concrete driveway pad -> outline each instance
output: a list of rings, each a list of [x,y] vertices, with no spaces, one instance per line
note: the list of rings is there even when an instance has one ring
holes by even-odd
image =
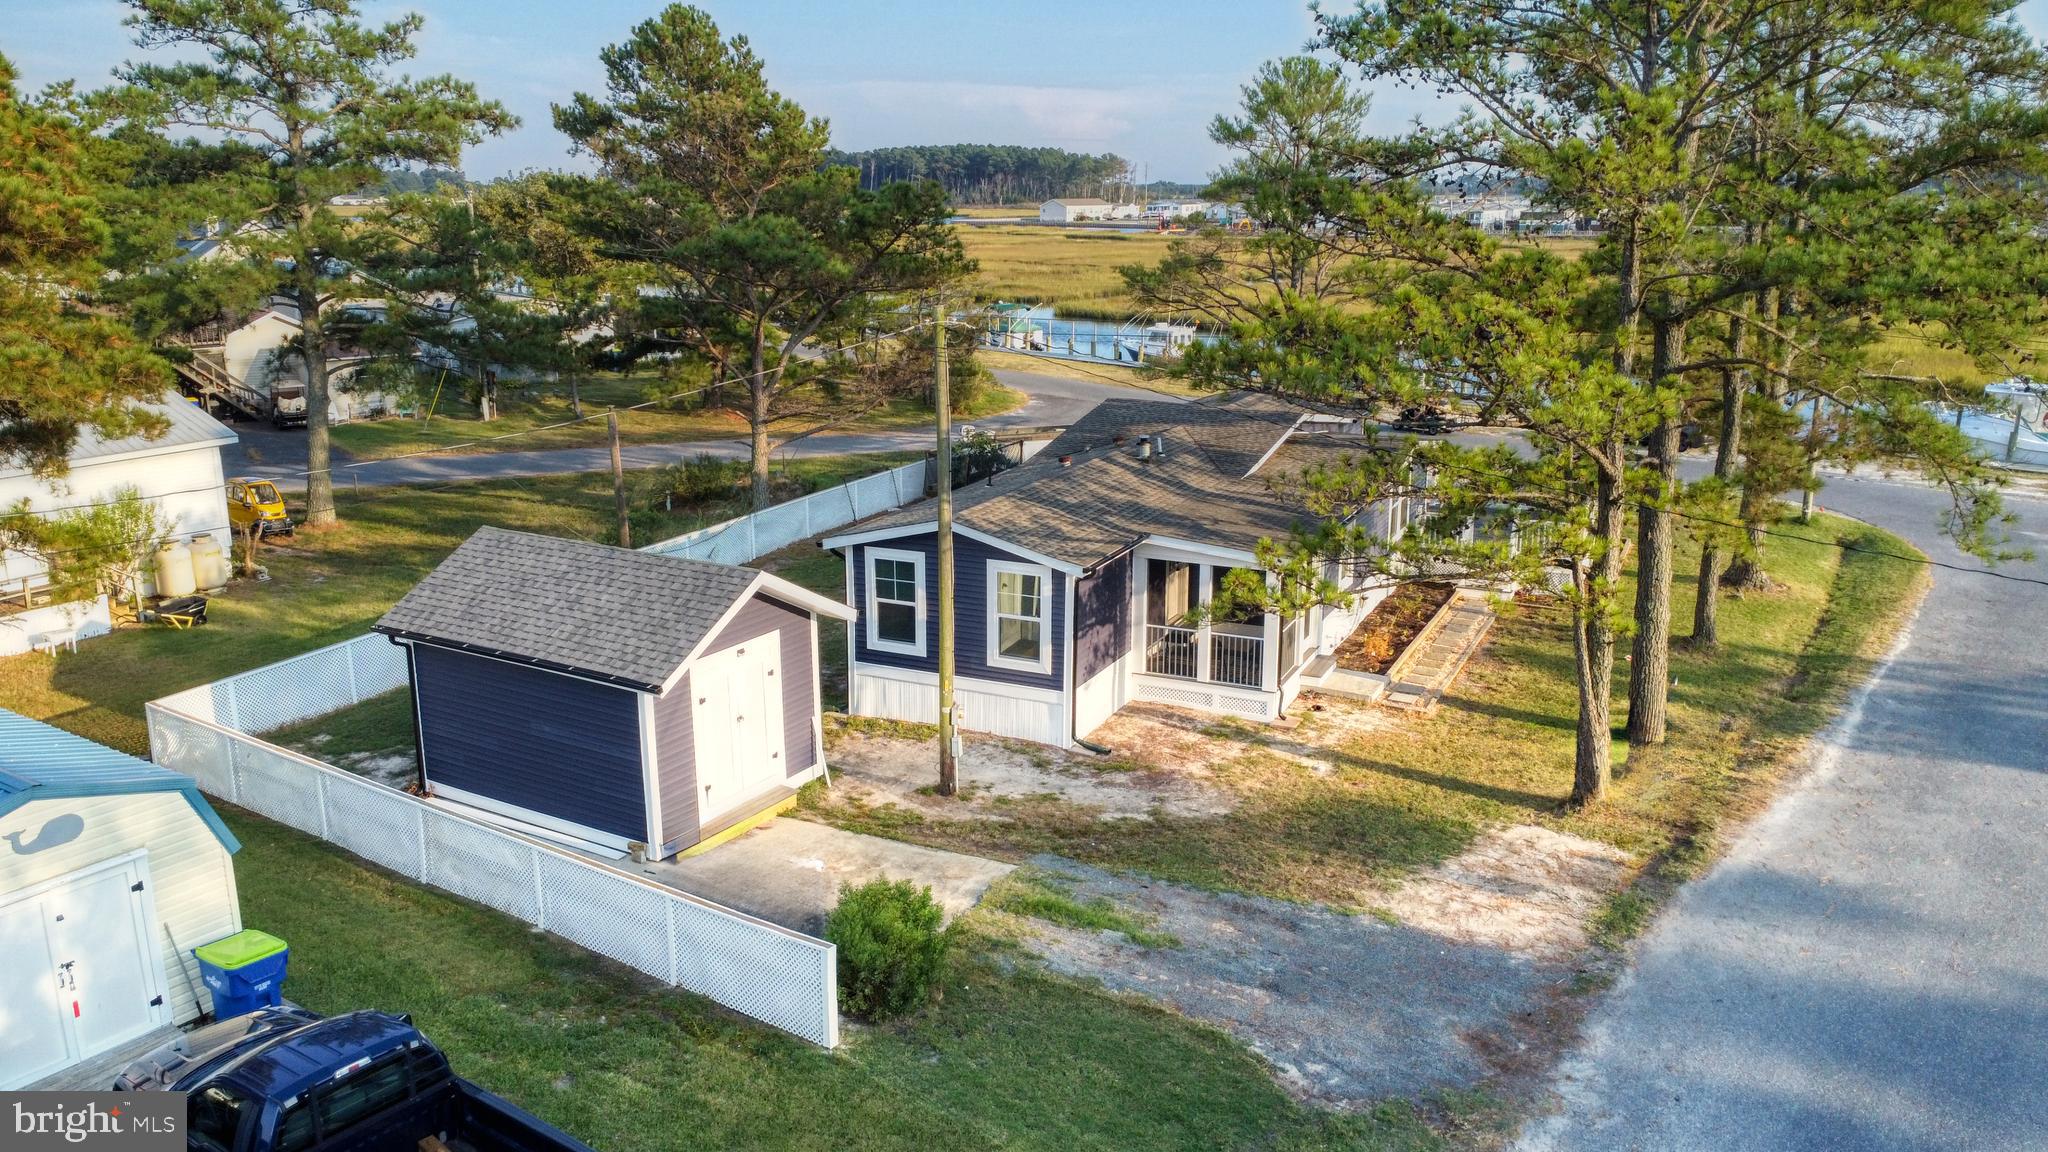
[[[782,818],[695,857],[642,866],[644,873],[666,885],[799,931],[818,936],[842,889],[880,877],[930,886],[950,920],[971,909],[993,882],[1012,871],[1012,865],[963,854],[927,848],[841,830],[808,821]]]

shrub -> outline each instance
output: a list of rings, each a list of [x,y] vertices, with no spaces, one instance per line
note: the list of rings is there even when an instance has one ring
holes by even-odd
[[[748,461],[720,459],[704,453],[691,459],[664,469],[658,474],[658,493],[673,503],[687,506],[719,502],[735,497],[750,477]]]
[[[937,994],[952,933],[942,927],[943,913],[928,887],[919,888],[910,882],[879,879],[845,890],[826,923],[825,937],[837,946],[839,998],[843,1011],[871,1020],[881,1020],[918,1008]]]

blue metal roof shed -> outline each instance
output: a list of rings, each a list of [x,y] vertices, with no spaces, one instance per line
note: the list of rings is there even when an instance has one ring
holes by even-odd
[[[212,1003],[190,951],[242,930],[233,854],[241,847],[191,778],[0,708],[0,1016],[6,1036],[0,1044],[0,1091],[82,1073],[206,1012]]]
[[[92,797],[155,792],[180,792],[230,854],[239,850],[239,843],[207,801],[192,778],[4,709],[0,709],[0,818],[35,800]]]

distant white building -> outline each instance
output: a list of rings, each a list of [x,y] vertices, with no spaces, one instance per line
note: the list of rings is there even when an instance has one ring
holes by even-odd
[[[1040,205],[1039,216],[1040,222],[1057,223],[1071,223],[1083,221],[1108,219],[1114,206],[1101,198],[1058,198],[1046,201]]]
[[[1207,214],[1210,204],[1206,201],[1194,199],[1155,200],[1147,204],[1143,210],[1142,217],[1150,219],[1172,220]]]
[[[172,392],[159,401],[140,406],[165,417],[167,429],[154,440],[139,434],[112,441],[82,428],[68,458],[68,472],[61,478],[43,478],[18,465],[0,469],[0,507],[10,508],[25,500],[29,511],[51,515],[111,499],[120,490],[131,487],[158,509],[174,540],[189,541],[201,535],[212,536],[226,554],[233,544],[227,509],[222,449],[237,443],[237,434],[197,406]],[[96,604],[71,612],[71,606],[56,606],[0,617],[0,656],[22,652],[44,641],[44,631],[59,631],[82,639],[109,628],[104,596]],[[14,551],[0,552],[0,599],[10,600],[47,585],[47,567],[41,560]]]
[[[1505,230],[1531,211],[1531,201],[1525,197],[1487,191],[1472,195],[1446,193],[1431,197],[1431,208],[1445,216],[1483,230],[1496,231]]]
[[[228,374],[247,388],[266,396],[276,384],[308,385],[308,372],[303,359],[287,351],[303,334],[296,308],[275,299],[270,306],[223,336],[220,355]],[[330,422],[337,424],[389,414],[399,406],[396,398],[377,390],[358,390],[353,387],[354,378],[369,357],[360,350],[332,344],[328,350]],[[347,301],[330,306],[334,312],[383,310],[382,301]]]
[[[1113,220],[1134,220],[1140,217],[1142,209],[1136,204],[1117,204],[1110,208],[1107,218]]]

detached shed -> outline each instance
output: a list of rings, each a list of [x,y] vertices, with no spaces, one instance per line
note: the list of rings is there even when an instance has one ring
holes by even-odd
[[[385,615],[375,628],[408,648],[423,784],[431,794],[527,832],[607,854],[665,858],[773,807],[824,770],[817,618],[852,619],[847,606],[757,570],[487,527],[472,536]]]
[[[190,778],[8,711],[0,710],[0,1089],[16,1089],[84,1062],[132,1047],[139,1038],[200,1017],[211,1005],[188,951],[242,929],[231,857],[240,847]]]

